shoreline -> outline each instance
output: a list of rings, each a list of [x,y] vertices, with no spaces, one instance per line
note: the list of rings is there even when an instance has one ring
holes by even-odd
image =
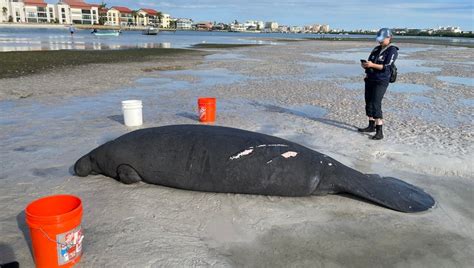
[[[444,46],[465,47],[470,48],[474,48],[474,43],[456,42],[444,40],[434,39],[428,39],[424,38],[416,39],[416,37],[411,38],[398,38],[394,37],[394,43],[415,44],[435,45]],[[372,38],[352,38],[336,37],[332,38],[332,37],[325,38],[324,36],[320,38],[303,38],[305,39],[315,41],[329,41],[352,42],[367,42],[372,40]]]
[[[401,43],[418,44],[439,45],[465,47],[474,48],[474,42],[467,42],[468,40],[472,41],[474,37],[449,37],[427,36],[404,36],[395,36],[395,42]],[[364,42],[371,41],[373,38],[369,35],[366,37],[346,37],[336,34],[316,34],[310,33],[306,34],[292,33],[267,33],[263,32],[259,33],[251,32],[243,32],[250,34],[260,34],[264,39],[267,34],[279,34],[283,36],[268,39],[287,40],[288,42],[309,40],[330,41],[347,41]],[[51,29],[67,29],[70,25],[60,24],[35,24],[25,23],[21,24],[15,23],[0,23],[0,28]],[[88,30],[94,29],[105,30],[140,31],[147,29],[147,26],[129,26],[123,27],[119,26],[97,25],[88,25],[74,24],[75,29]],[[220,30],[212,31],[186,30],[159,28],[160,31],[169,32],[218,32],[231,33],[233,32]],[[285,38],[285,35],[290,35],[295,38]],[[461,40],[459,41],[447,41],[451,39]],[[314,37],[309,37],[305,35],[314,35]],[[334,35],[330,37],[325,37],[328,35]]]
[[[45,24],[37,23],[39,24],[29,23],[6,23],[2,22],[4,23],[0,23],[0,28],[13,28],[36,29],[68,29],[70,25],[66,24]],[[148,28],[147,26],[129,26],[121,27],[123,26],[100,25],[92,25],[74,24],[75,29],[88,30],[94,29],[111,30],[134,31],[142,31]],[[160,28],[159,31],[177,31],[174,29]]]

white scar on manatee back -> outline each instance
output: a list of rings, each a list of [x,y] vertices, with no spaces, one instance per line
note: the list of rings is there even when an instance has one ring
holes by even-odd
[[[235,155],[230,157],[229,159],[232,160],[238,159],[242,157],[242,156],[246,156],[251,154],[254,151],[254,147],[250,147]],[[282,144],[262,144],[264,145],[259,145],[255,147],[255,148],[270,147],[288,147],[288,145]],[[298,153],[293,151],[288,151],[282,154],[281,155],[281,156],[287,159],[292,157],[296,157]],[[271,160],[267,162],[267,164],[272,162],[272,160]]]
[[[283,156],[285,158],[296,157],[298,153],[293,151],[290,151],[286,152],[280,155]]]
[[[234,156],[231,156],[230,159],[231,160],[237,159],[243,156],[251,154],[253,151],[253,149],[247,149],[243,151]]]

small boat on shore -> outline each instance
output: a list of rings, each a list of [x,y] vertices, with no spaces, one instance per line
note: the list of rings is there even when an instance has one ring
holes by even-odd
[[[114,31],[112,32],[95,32],[91,33],[94,34],[96,36],[119,36],[120,34],[120,32],[118,31]]]
[[[142,34],[145,35],[157,35],[159,33],[159,29],[154,27],[150,27],[146,28],[145,30],[143,30]]]

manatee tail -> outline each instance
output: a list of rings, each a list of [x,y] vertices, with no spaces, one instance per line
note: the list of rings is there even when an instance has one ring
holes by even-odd
[[[373,174],[365,174],[359,173],[358,175],[351,178],[340,179],[340,178],[333,182],[335,187],[339,193],[348,193],[368,200],[383,206],[397,211],[410,213],[426,211],[435,205],[435,200],[427,193],[415,186],[398,179],[391,177],[383,177]]]

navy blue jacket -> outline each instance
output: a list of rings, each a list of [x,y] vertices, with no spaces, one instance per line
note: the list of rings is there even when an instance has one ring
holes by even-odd
[[[371,68],[366,69],[367,79],[373,81],[384,81],[389,82],[391,74],[392,69],[392,65],[398,57],[398,52],[399,48],[395,46],[390,45],[384,49],[379,45],[373,49],[368,59],[370,61],[376,64],[383,64],[383,70],[378,70]]]

